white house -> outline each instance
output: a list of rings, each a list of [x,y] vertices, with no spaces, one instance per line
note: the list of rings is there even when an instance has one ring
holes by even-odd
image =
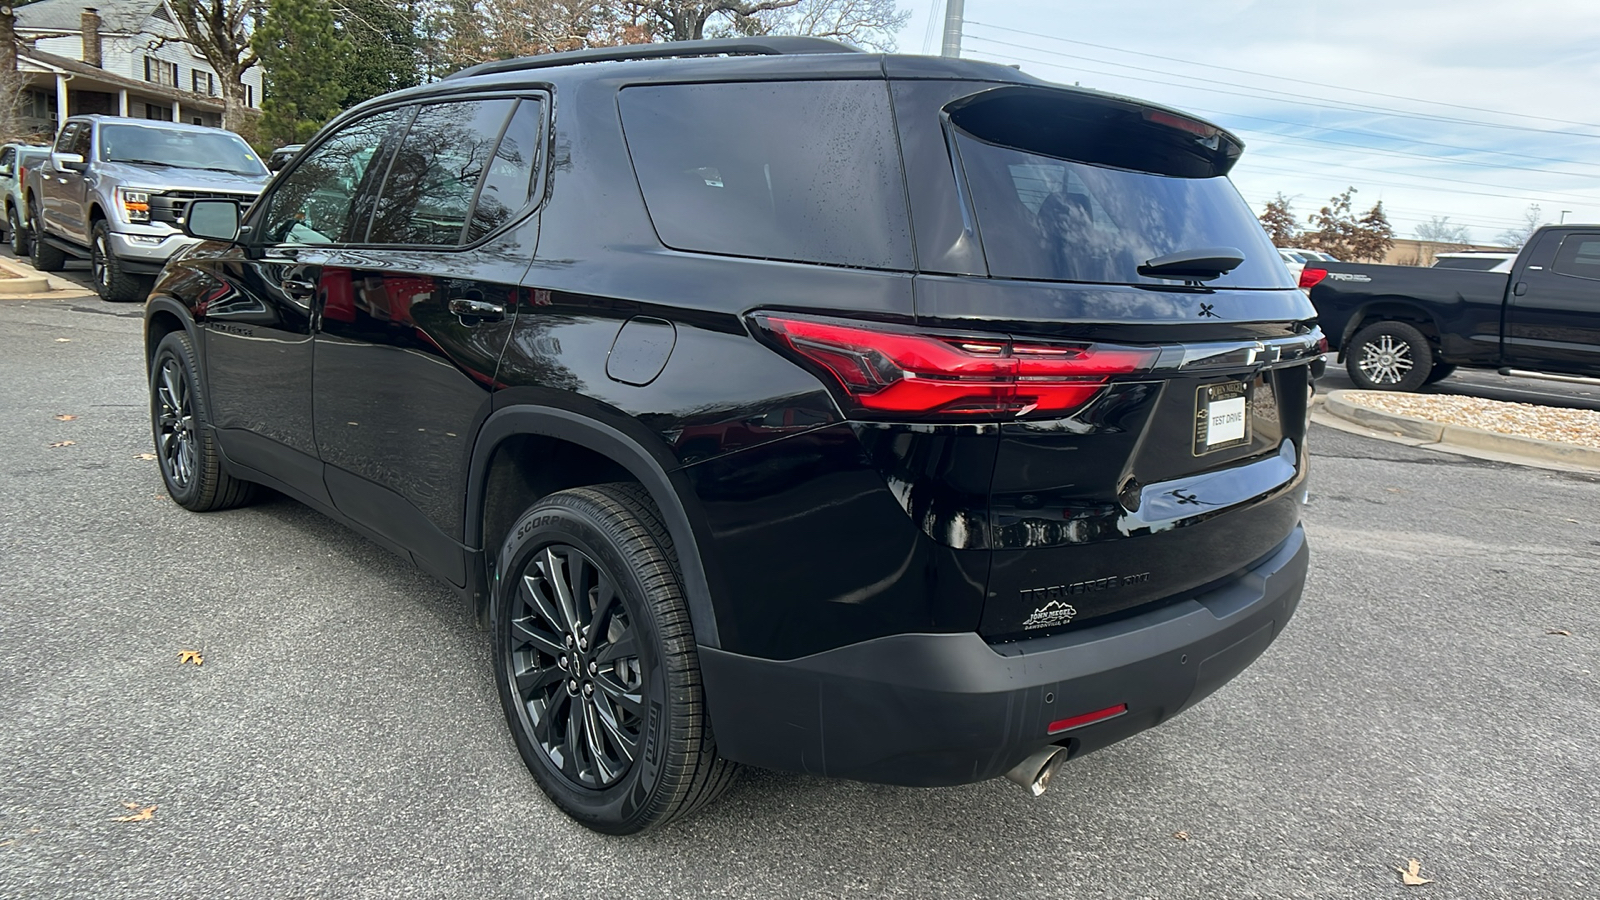
[[[15,9],[19,70],[26,84],[19,111],[24,125],[53,136],[63,116],[98,113],[220,126],[223,105],[218,74],[185,38],[166,0],[39,0]],[[262,69],[253,66],[243,77],[247,106],[258,108],[262,97]]]

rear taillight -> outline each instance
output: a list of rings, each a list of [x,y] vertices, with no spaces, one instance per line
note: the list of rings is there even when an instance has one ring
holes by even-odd
[[[1113,377],[1146,370],[1159,354],[1155,348],[1015,341],[1004,335],[968,337],[859,324],[758,313],[751,318],[774,345],[831,378],[851,412],[878,417],[1008,418],[1029,415],[1066,415],[1086,405]]]
[[[1327,277],[1328,270],[1321,268],[1313,268],[1308,266],[1301,271],[1298,284],[1299,288],[1306,290],[1310,289]]]

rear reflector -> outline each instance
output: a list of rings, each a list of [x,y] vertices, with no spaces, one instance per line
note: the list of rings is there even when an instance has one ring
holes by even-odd
[[[1047,734],[1053,735],[1066,731],[1114,718],[1127,712],[1127,704],[1120,704],[1097,711],[1087,713],[1053,722],[1048,726]]]
[[[1154,348],[1014,341],[1005,335],[966,337],[879,326],[757,313],[752,319],[778,349],[818,369],[835,383],[851,411],[890,417],[1008,418],[1033,414],[1063,416],[1084,406],[1114,377],[1147,370],[1160,352]]]
[[[1313,268],[1308,266],[1302,269],[1300,274],[1298,286],[1302,289],[1308,290],[1327,277],[1329,270],[1318,268]]]

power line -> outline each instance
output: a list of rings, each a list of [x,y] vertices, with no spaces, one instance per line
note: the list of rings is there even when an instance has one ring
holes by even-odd
[[[1106,45],[1025,31],[968,20],[966,24],[979,26],[1021,35],[1077,45],[1204,68],[1214,69],[1282,81],[1304,84],[1336,90],[1497,115],[1531,119],[1584,127],[1600,129],[1600,124],[1582,122],[1529,114],[1518,113],[1373,91],[1313,81],[1286,76],[1173,58],[1168,56],[1124,49]]]
[[[1448,123],[1557,136],[1600,139],[1600,135],[1584,134],[1493,123],[1407,111],[1319,98],[1308,98],[1304,95],[1194,76],[1057,52],[976,35],[967,35],[972,39],[1067,59],[1077,59],[1124,68],[1267,93],[1251,93],[1205,88],[1208,92],[1279,102],[1290,98],[1298,105],[1352,112],[1371,113],[1397,118]],[[1138,76],[1092,70],[1085,70],[1096,74],[1195,90],[1201,89],[1189,85]],[[1043,60],[1020,58],[1024,61],[1062,68],[1068,68]]]
[[[1408,136],[1388,135],[1365,131],[1324,126],[1213,109],[1185,103],[1185,108],[1192,111],[1284,125],[1309,130],[1394,140],[1407,143],[1478,153],[1499,155],[1539,161],[1586,166],[1600,168],[1600,163],[1568,159],[1536,156],[1510,151],[1468,147],[1425,140]],[[1284,136],[1281,132],[1267,132],[1275,135]]]

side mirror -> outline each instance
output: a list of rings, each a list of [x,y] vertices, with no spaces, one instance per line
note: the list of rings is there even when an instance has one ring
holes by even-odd
[[[190,202],[183,225],[184,234],[206,240],[233,242],[238,241],[240,226],[240,209],[237,200],[201,199]]]
[[[69,170],[79,172],[85,171],[87,167],[83,155],[74,153],[52,152],[51,157],[52,167],[59,171]]]
[[[13,165],[9,163],[4,164],[0,164],[0,176],[7,177],[14,177],[15,173]]]

